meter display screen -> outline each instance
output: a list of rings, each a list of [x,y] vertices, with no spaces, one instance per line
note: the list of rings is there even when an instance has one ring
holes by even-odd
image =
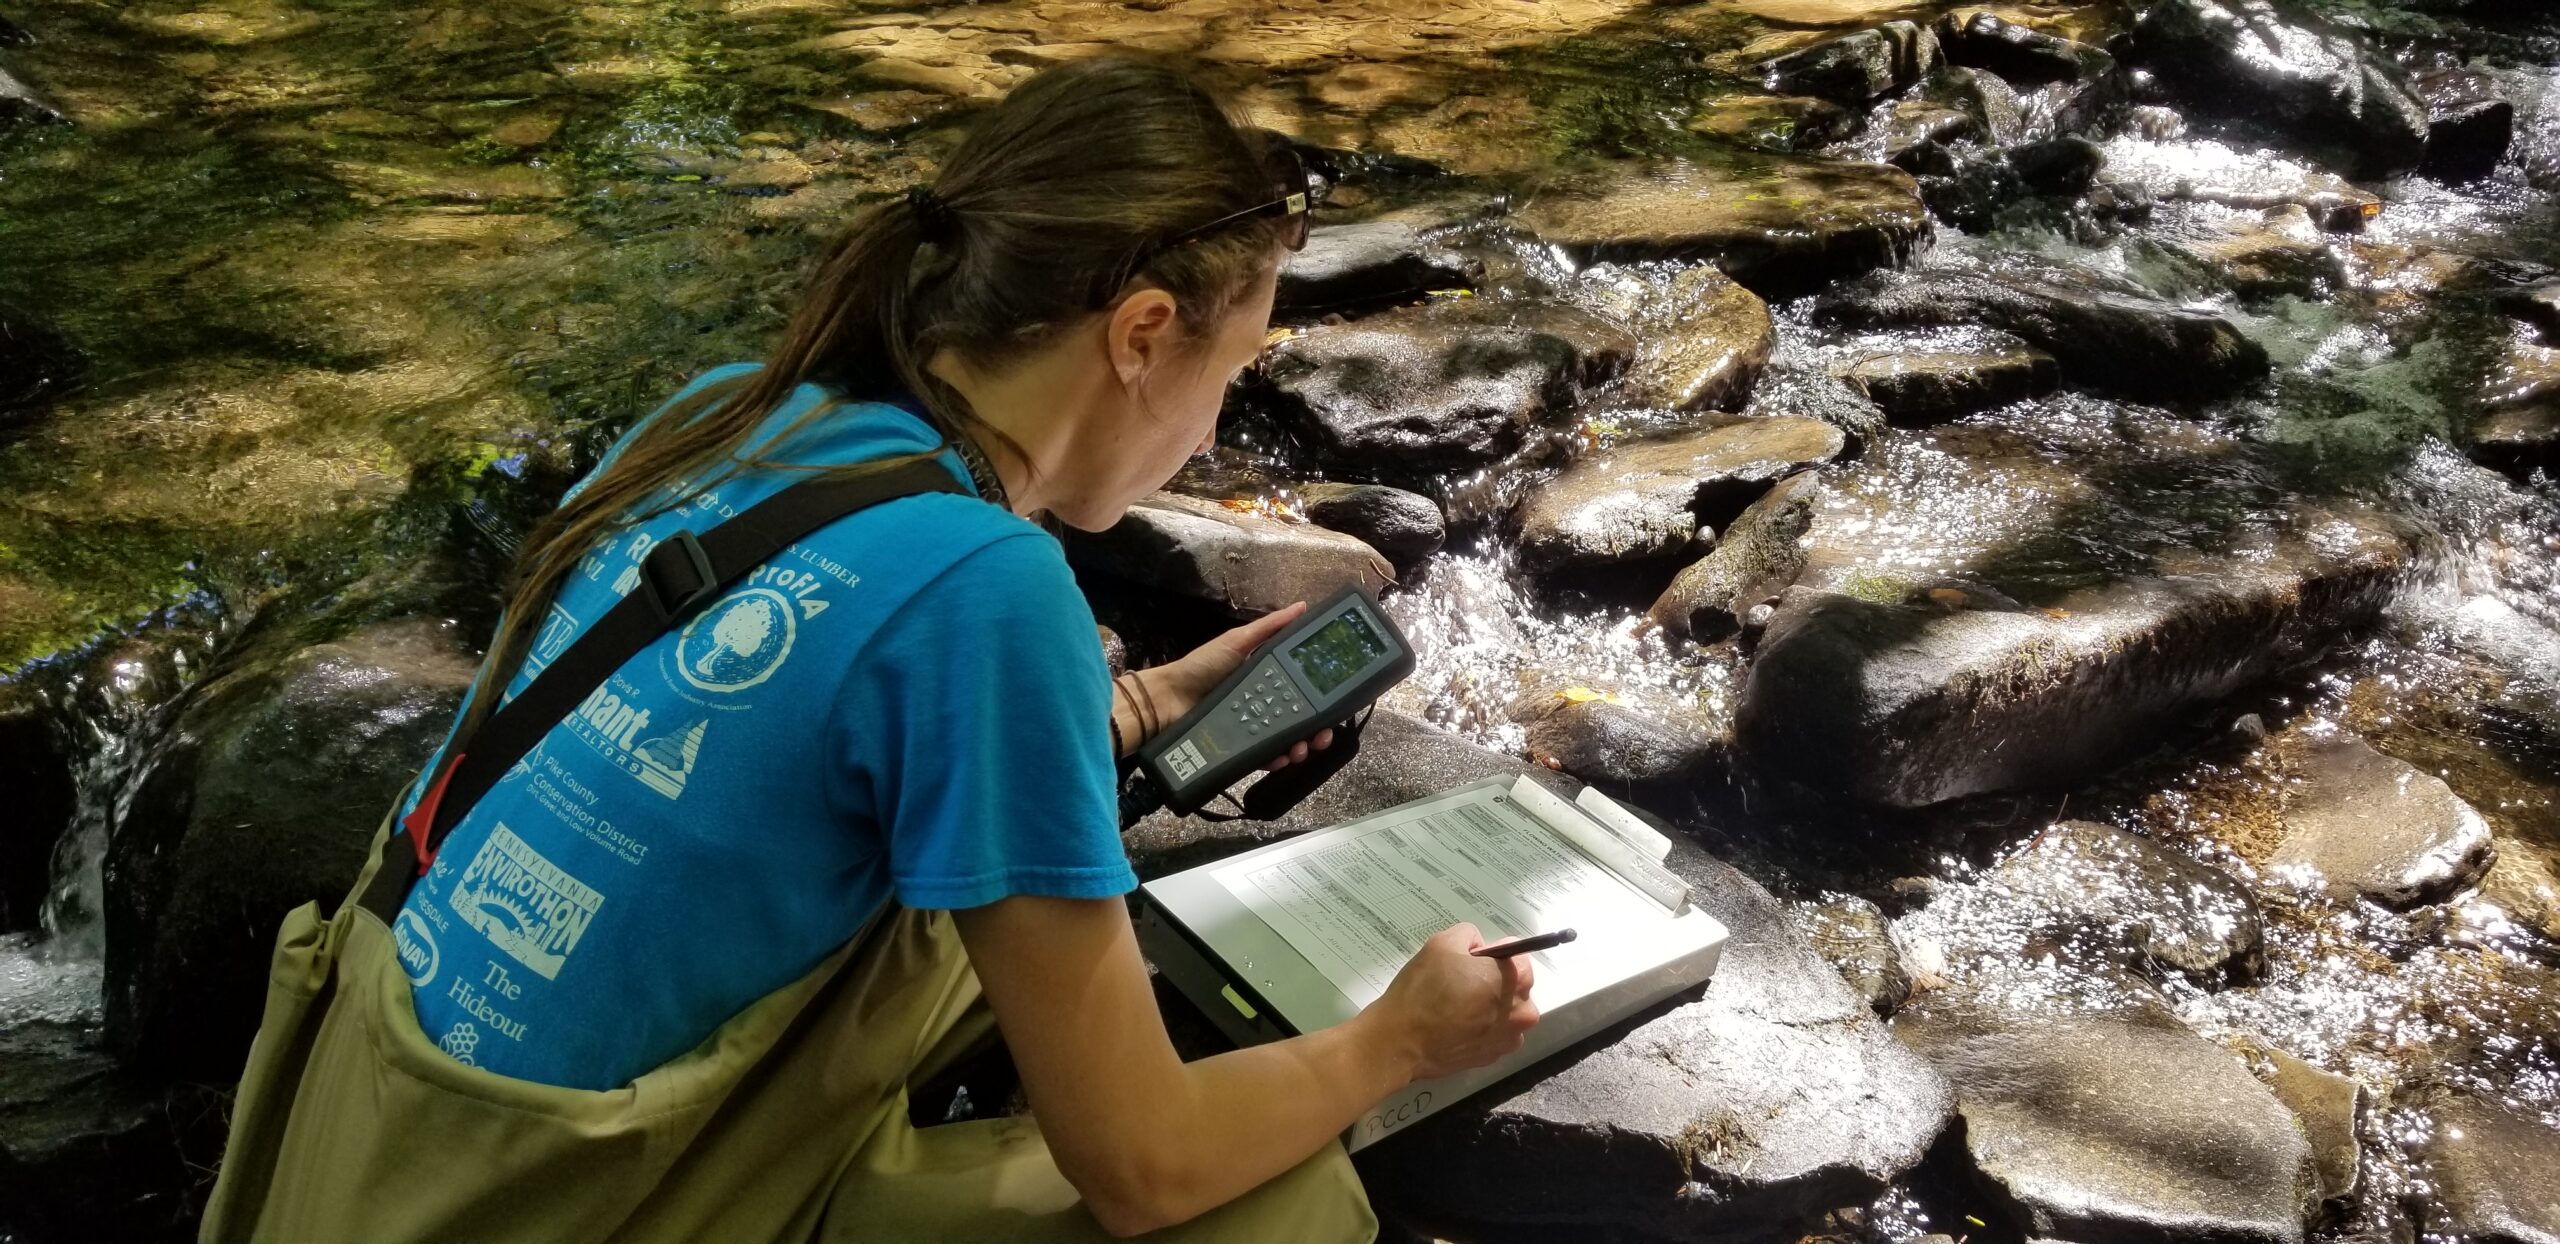
[[[1327,695],[1390,650],[1358,609],[1351,609],[1312,633],[1288,650],[1288,655],[1317,695]]]

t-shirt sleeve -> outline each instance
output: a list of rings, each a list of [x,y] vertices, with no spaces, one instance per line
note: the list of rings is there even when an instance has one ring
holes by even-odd
[[[837,735],[856,786],[866,790],[887,842],[891,884],[898,902],[916,910],[965,910],[1015,895],[1102,899],[1127,893],[1137,885],[1118,835],[1115,770],[1108,733],[1109,682],[1092,616],[1053,540],[1029,531],[975,549],[912,596],[864,647],[839,694]]]

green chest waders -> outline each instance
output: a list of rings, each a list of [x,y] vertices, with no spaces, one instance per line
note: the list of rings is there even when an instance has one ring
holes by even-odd
[[[993,1024],[947,913],[888,908],[807,975],[741,1010],[694,1049],[616,1090],[590,1092],[512,1079],[451,1060],[422,1033],[387,924],[453,824],[594,685],[724,587],[808,532],[873,503],[958,486],[938,464],[921,461],[863,476],[798,483],[702,536],[665,540],[643,562],[643,583],[520,693],[447,751],[454,757],[411,818],[378,831],[369,863],[333,917],[311,903],[289,914],[279,932],[262,1023],[236,1096],[229,1142],[200,1237],[209,1244],[243,1241],[903,1241],[1098,1240],[1106,1237],[1056,1169],[1034,1120],[1009,1118],[916,1129],[908,1122],[907,1091],[993,1038]],[[1161,1236],[1178,1240],[1302,1242],[1373,1239],[1376,1224],[1343,1149],[1331,1143],[1279,1179]]]

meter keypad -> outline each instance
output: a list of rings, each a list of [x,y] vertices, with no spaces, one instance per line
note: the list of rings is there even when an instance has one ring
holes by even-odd
[[[1268,730],[1280,728],[1306,714],[1307,708],[1295,687],[1274,663],[1265,662],[1228,700],[1236,720],[1244,726],[1249,735],[1259,735]]]

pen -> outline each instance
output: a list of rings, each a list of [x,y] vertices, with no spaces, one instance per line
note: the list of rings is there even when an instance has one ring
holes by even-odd
[[[1547,949],[1576,940],[1577,934],[1573,928],[1565,928],[1546,933],[1536,934],[1506,943],[1478,947],[1470,952],[1475,956],[1493,958],[1504,958]]]

